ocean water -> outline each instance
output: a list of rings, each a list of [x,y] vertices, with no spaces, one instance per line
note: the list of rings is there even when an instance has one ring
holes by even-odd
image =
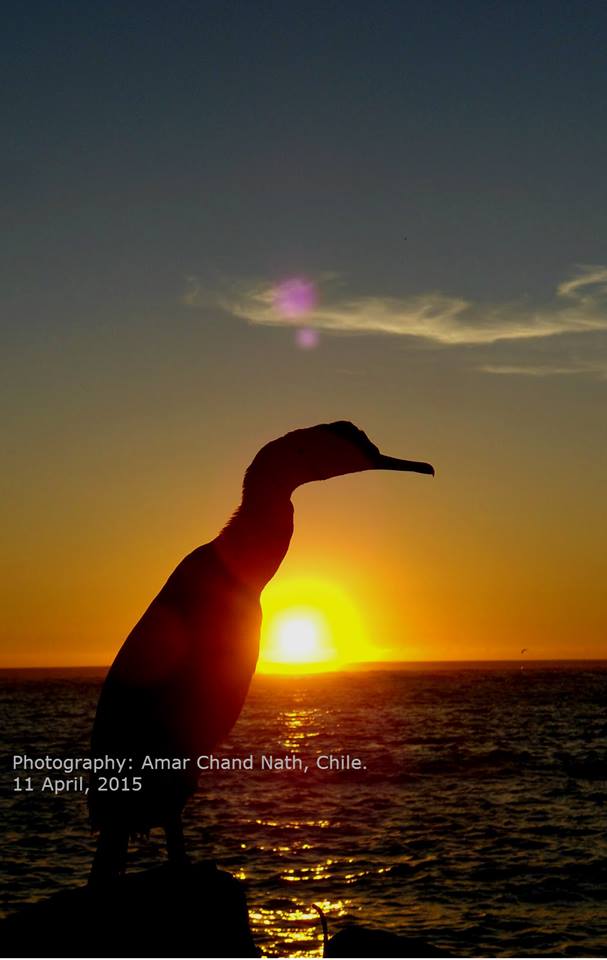
[[[332,934],[349,920],[421,937],[460,956],[599,956],[607,954],[607,669],[598,665],[565,669],[466,669],[360,672],[297,677],[256,676],[245,709],[228,742],[216,751],[216,756],[300,756],[310,769],[202,773],[200,792],[187,806],[185,819],[189,848],[195,857],[210,858],[245,881],[255,938],[267,956],[320,956],[321,933],[313,902],[323,907]],[[100,672],[2,674],[2,753],[4,757],[3,867],[6,877],[3,913],[85,881],[94,847],[82,794],[11,793],[13,773],[7,759],[14,753],[75,757],[85,755],[101,679]],[[162,836],[154,834],[131,851],[131,870],[147,867],[163,856]],[[361,757],[365,771],[318,771],[315,758],[329,754]]]

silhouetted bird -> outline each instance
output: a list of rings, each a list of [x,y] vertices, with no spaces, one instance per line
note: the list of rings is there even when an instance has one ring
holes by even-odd
[[[385,469],[434,474],[431,464],[383,456],[365,434],[349,422],[342,421],[294,431],[262,447],[245,473],[241,505],[215,540],[194,550],[180,563],[123,644],[102,687],[92,734],[92,755],[127,758],[123,777],[142,776],[141,789],[105,791],[100,776],[92,779],[89,795],[90,822],[100,831],[91,880],[104,880],[124,872],[129,836],[160,826],[165,829],[169,861],[185,860],[181,815],[186,800],[197,788],[196,757],[209,752],[229,733],[241,710],[257,663],[261,620],[260,592],[277,570],[288,549],[293,530],[292,492],[304,483],[372,469]],[[191,758],[186,770],[140,771],[143,758]]]

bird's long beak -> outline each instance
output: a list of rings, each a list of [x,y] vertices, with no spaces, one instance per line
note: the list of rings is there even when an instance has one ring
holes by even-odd
[[[374,469],[381,469],[416,472],[435,476],[434,467],[429,463],[396,458],[380,454],[376,461]]]

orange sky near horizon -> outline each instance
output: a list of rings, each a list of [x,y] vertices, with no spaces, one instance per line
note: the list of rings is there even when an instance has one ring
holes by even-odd
[[[586,470],[581,476],[571,460],[558,467],[557,452],[533,450],[531,431],[521,425],[517,457],[498,447],[475,447],[469,436],[460,450],[449,423],[407,424],[401,441],[394,426],[373,428],[361,415],[356,417],[373,439],[392,454],[431,459],[437,465],[437,479],[408,474],[368,473],[308,485],[295,492],[295,532],[289,553],[263,597],[269,615],[298,605],[297,583],[308,583],[300,601],[330,617],[341,661],[516,659],[524,646],[530,659],[600,658],[607,655],[602,580],[604,560],[591,505],[599,500],[599,471]],[[8,517],[14,550],[2,581],[11,588],[3,605],[2,667],[109,664],[127,634],[181,557],[217,532],[238,501],[243,466],[254,452],[258,439],[242,438],[238,453],[220,444],[178,454],[175,446],[156,471],[126,456],[100,476],[100,453],[85,459],[66,449],[28,477],[30,510]],[[355,640],[348,642],[348,619],[334,609],[337,593],[357,623]]]

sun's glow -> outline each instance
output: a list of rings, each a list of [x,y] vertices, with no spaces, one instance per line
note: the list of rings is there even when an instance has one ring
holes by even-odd
[[[289,608],[275,614],[270,625],[266,654],[267,658],[278,664],[304,664],[325,662],[335,659],[335,650],[331,641],[330,630],[323,614],[315,609],[302,607],[300,608]]]
[[[320,651],[319,636],[319,631],[314,619],[310,615],[296,616],[286,613],[282,618],[277,630],[278,634],[278,640],[277,651],[283,660],[292,661],[307,661],[314,658]]]
[[[352,600],[336,585],[310,577],[271,581],[262,596],[263,620],[259,668],[262,673],[285,673],[316,672],[339,669],[344,662],[368,658],[368,646],[365,642],[360,616]]]

